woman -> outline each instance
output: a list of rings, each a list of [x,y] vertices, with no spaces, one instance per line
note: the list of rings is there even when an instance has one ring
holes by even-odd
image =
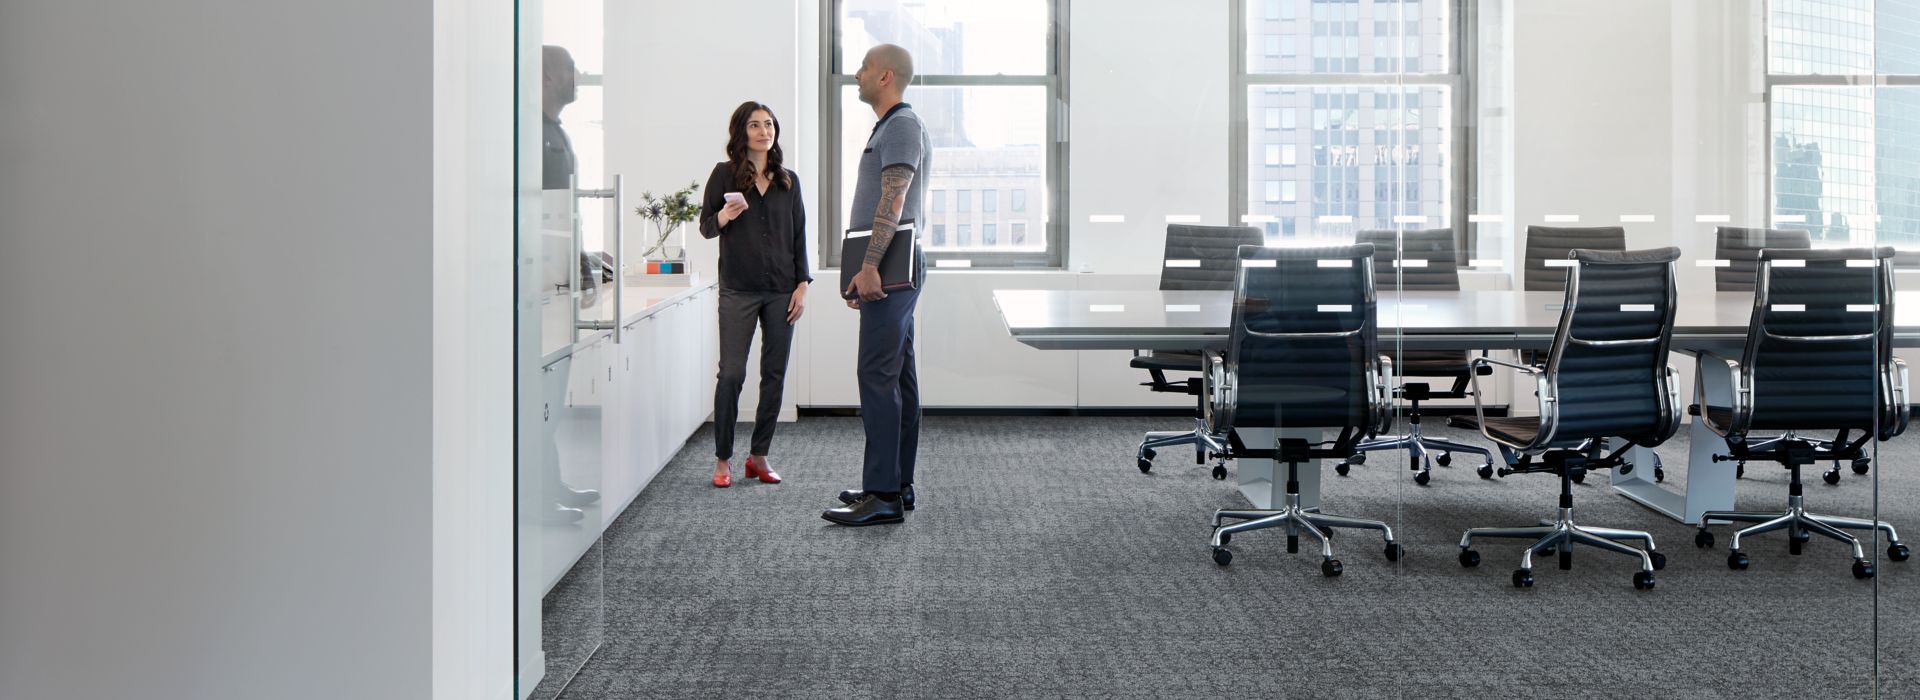
[[[745,377],[746,364],[757,323],[762,337],[759,400],[744,475],[771,484],[781,479],[766,463],[781,402],[794,325],[802,314],[811,277],[806,258],[805,217],[797,175],[783,167],[778,123],[769,107],[751,100],[740,105],[730,117],[726,161],[716,164],[704,191],[700,231],[705,238],[719,238],[719,325],[720,355],[714,412],[717,463],[711,483],[724,489],[732,484],[731,464],[738,399]]]

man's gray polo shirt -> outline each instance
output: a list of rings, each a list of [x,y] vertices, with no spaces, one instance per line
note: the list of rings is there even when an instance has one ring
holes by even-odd
[[[857,180],[848,221],[850,230],[871,229],[879,200],[882,171],[888,166],[905,165],[915,171],[900,220],[918,222],[924,201],[931,157],[930,136],[910,104],[902,102],[893,107],[876,125],[866,144],[858,165]]]

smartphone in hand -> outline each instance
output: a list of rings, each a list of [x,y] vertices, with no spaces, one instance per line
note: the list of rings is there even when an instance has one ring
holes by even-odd
[[[727,203],[745,205],[745,198],[743,193],[737,192],[727,192],[723,194],[723,198]]]

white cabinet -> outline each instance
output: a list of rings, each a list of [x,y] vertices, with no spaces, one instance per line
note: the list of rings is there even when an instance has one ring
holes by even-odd
[[[605,359],[585,358],[600,368],[603,385],[586,387],[604,402],[604,431],[600,443],[604,449],[604,522],[611,523],[681,449],[706,420],[711,411],[713,380],[717,365],[716,292],[710,287],[627,320],[618,345],[605,340],[597,346]]]

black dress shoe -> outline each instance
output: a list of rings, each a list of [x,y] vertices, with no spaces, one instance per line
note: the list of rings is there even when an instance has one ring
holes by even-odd
[[[861,526],[900,523],[904,521],[904,512],[902,502],[898,500],[889,501],[873,494],[864,494],[850,504],[845,506],[824,511],[821,517],[836,524],[847,526]]]
[[[913,485],[904,485],[901,494],[901,499],[905,510],[910,511],[915,510],[915,498]],[[862,490],[844,490],[838,494],[838,498],[842,503],[849,504],[853,503],[866,493]]]

